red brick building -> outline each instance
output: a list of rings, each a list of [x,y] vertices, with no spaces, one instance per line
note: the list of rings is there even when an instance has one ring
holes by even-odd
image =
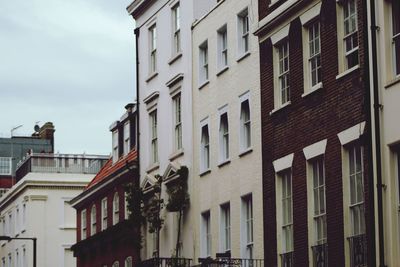
[[[374,226],[370,222],[372,204],[370,190],[370,152],[368,112],[369,103],[367,81],[366,35],[365,18],[366,8],[361,0],[296,1],[292,0],[259,0],[259,27],[256,31],[260,44],[260,65],[262,122],[264,216],[264,245],[266,266],[371,266],[374,258]]]
[[[126,196],[124,186],[129,183],[133,183],[138,176],[136,143],[135,114],[132,110],[132,106],[129,106],[126,114],[120,120],[112,124],[110,128],[113,138],[113,150],[112,157],[89,184],[85,191],[71,201],[72,205],[77,211],[77,242],[72,248],[74,255],[77,259],[77,267],[119,267],[123,266],[128,267],[132,267],[136,262],[139,251],[135,244],[135,233],[131,223],[128,219],[128,213],[126,202]]]

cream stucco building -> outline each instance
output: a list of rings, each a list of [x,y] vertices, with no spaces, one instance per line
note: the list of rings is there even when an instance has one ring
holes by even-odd
[[[195,258],[216,257],[216,253],[230,252],[232,258],[263,259],[263,235],[261,129],[258,40],[252,33],[257,26],[258,14],[256,2],[248,0],[226,1],[217,2],[212,10],[194,23],[192,31],[193,75],[193,155],[194,193],[195,238]]]
[[[17,182],[0,200],[0,235],[15,238],[37,238],[37,266],[46,267],[76,267],[76,261],[70,248],[76,241],[76,217],[75,210],[70,206],[69,201],[83,191],[85,187],[99,170],[108,157],[81,155],[33,155],[29,156],[17,170]],[[0,241],[0,267],[33,267],[33,240],[11,240],[9,241]]]
[[[376,260],[378,265],[382,255],[385,262],[385,266],[395,267],[400,265],[400,163],[400,125],[399,121],[400,107],[399,103],[400,95],[400,1],[379,0],[373,1],[369,0],[369,29],[371,25],[371,12],[375,13],[376,20],[375,21],[377,28],[370,32],[370,60],[371,94],[371,108],[374,133],[373,140],[374,148],[376,148],[378,137],[380,142],[381,155],[381,161],[376,155],[376,149],[374,151],[374,174],[376,187],[374,185],[375,195],[375,207],[376,243],[377,255]],[[373,49],[371,37],[375,31],[376,37],[377,59],[374,63],[374,57],[372,53]],[[382,218],[383,224],[379,222],[379,200],[378,190],[382,191],[382,210],[383,214]],[[377,173],[377,163],[381,163],[382,170],[381,174],[382,180],[382,186],[378,186]],[[377,77],[373,72],[375,62],[376,64]],[[375,128],[378,118],[379,120],[379,131]],[[372,10],[370,5],[371,1],[376,10]],[[384,250],[384,256],[379,252],[380,248]],[[379,230],[383,231],[383,236],[379,236]],[[383,241],[383,247],[380,245]],[[377,137],[376,133],[380,133]]]

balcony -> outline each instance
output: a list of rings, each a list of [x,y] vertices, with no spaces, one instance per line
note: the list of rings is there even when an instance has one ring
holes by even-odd
[[[96,174],[104,165],[108,159],[108,156],[86,155],[55,154],[38,154],[34,153],[29,155],[17,164],[16,176],[17,182],[21,179],[27,174],[32,172],[35,173],[60,173],[83,174]]]
[[[363,234],[354,236],[348,238],[350,249],[350,266],[353,267],[364,267],[368,266],[367,261],[367,245],[366,238],[365,234]]]
[[[281,254],[280,253],[281,261],[281,266],[284,267],[293,267],[294,265],[294,252],[292,251],[293,252],[289,252]]]
[[[328,265],[328,247],[326,243],[322,244],[320,244],[318,245],[312,246],[313,255],[313,259],[314,265],[312,266],[319,267],[327,267]]]
[[[195,266],[202,267],[264,267],[264,260],[260,259],[244,259],[240,258],[220,257],[215,258],[217,259],[207,258],[199,258],[199,261],[201,263]]]
[[[182,258],[163,258],[159,257],[161,258],[153,258],[142,261],[142,262],[139,267],[190,267],[192,263],[192,259]]]

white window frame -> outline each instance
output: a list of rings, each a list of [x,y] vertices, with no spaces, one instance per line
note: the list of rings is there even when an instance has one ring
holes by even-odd
[[[399,21],[400,19],[400,3],[397,2],[399,1],[392,1],[391,4],[391,27],[392,53],[393,77],[400,77],[400,22],[398,26],[397,33],[396,30],[395,21]],[[397,53],[396,50],[396,43],[397,45]],[[395,2],[397,5],[397,10],[395,4]]]
[[[21,221],[22,221],[21,224],[21,232],[24,232],[26,229],[26,218],[27,218],[26,214],[27,210],[26,207],[27,203],[24,201],[22,202]]]
[[[209,70],[208,59],[209,55],[208,50],[208,40],[205,40],[199,47],[199,86],[201,86],[208,81],[209,77]]]
[[[181,97],[181,93],[177,93],[179,94],[174,95],[172,99],[173,100],[174,124],[174,141],[175,151],[181,150],[183,146],[182,133],[182,107],[181,103],[182,99]]]
[[[97,227],[97,213],[96,204],[93,204],[91,210],[91,227],[90,232],[92,237],[95,233],[96,235],[97,230],[96,225]]]
[[[113,225],[117,224],[119,221],[119,196],[118,192],[116,192],[114,193],[113,202]]]
[[[125,259],[125,263],[124,266],[127,267],[132,267],[133,266],[132,263],[133,265],[132,261],[132,257],[130,256]]]
[[[108,212],[107,197],[106,197],[102,199],[101,204],[101,219],[102,217],[101,224],[101,228],[102,230],[106,230],[108,226]]]
[[[123,150],[124,156],[125,156],[129,153],[131,144],[130,139],[130,122],[128,121],[124,123],[123,130],[124,143]]]
[[[228,38],[227,23],[217,30],[217,45],[218,57],[217,55],[218,69],[222,70],[228,66]]]
[[[0,175],[11,175],[12,173],[12,158],[10,157],[0,157],[0,171],[1,169]],[[8,165],[8,169],[7,167]]]
[[[210,152],[210,132],[208,118],[207,118],[200,123],[200,172],[203,173],[209,170],[211,161],[210,158],[211,153]],[[203,131],[205,132],[206,136],[203,136]]]
[[[150,140],[150,160],[152,164],[154,164],[158,163],[159,158],[158,157],[158,118],[157,109],[153,109],[149,114],[150,128],[151,139]]]
[[[253,200],[252,193],[241,197],[242,206],[241,225],[241,252],[242,258],[249,259],[253,259],[254,255],[254,217]]]
[[[87,216],[86,209],[85,209],[81,211],[81,240],[83,240],[87,238]]]
[[[313,219],[314,239],[313,241],[314,245],[319,245],[327,243],[326,210],[326,183],[325,176],[324,159],[322,156],[313,159],[309,161],[311,169],[312,175],[312,189],[313,201],[314,205],[312,206],[313,212]],[[321,199],[321,194],[323,196]]]
[[[180,3],[178,2],[171,8],[172,20],[172,33],[173,51],[173,55],[175,55],[181,52],[181,35],[180,28],[181,30],[180,16],[181,12],[180,11]]]
[[[119,158],[119,148],[118,150],[119,144],[119,133],[117,129],[112,132],[112,157],[113,163],[117,162]]]
[[[311,92],[321,87],[322,83],[322,78],[321,55],[321,42],[320,27],[320,23],[317,19],[306,26],[308,35],[308,49],[304,50],[308,52],[308,82],[309,80],[308,89],[309,87]],[[315,77],[315,82],[314,80]]]
[[[290,75],[289,40],[285,39],[280,42],[273,47],[275,47],[275,51],[277,62],[276,67],[277,73],[276,78],[276,84],[277,86],[275,92],[277,95],[278,103],[278,107],[282,107],[290,103]],[[285,65],[287,61],[287,66]]]
[[[252,132],[251,127],[251,109],[250,96],[250,92],[246,92],[246,93],[240,96],[239,98],[240,104],[239,108],[240,120],[240,125],[239,134],[240,138],[239,145],[239,149],[240,153],[243,153],[251,149]],[[247,101],[248,105],[248,119],[246,119],[245,114],[244,106]]]
[[[112,266],[113,267],[119,267],[119,261],[115,261]]]
[[[250,44],[249,39],[250,33],[249,16],[248,7],[244,8],[241,12],[237,14],[237,18],[238,46],[238,56],[239,58],[249,52],[249,46]]]
[[[227,106],[225,106],[220,109],[219,110],[219,164],[225,163],[225,162],[229,161],[229,153],[230,155],[229,143],[230,139],[229,134],[229,121],[228,110]]]
[[[223,252],[227,252],[231,251],[231,221],[230,202],[220,205],[220,251]]]
[[[202,251],[202,256],[205,257],[211,257],[212,254],[211,249],[212,240],[211,227],[211,215],[210,210],[206,211],[201,214],[201,224],[202,228],[201,229],[202,233],[202,237],[201,242],[202,240],[202,247],[201,245]]]
[[[148,28],[149,38],[149,71],[150,75],[151,75],[157,72],[157,27],[156,23],[154,23]]]

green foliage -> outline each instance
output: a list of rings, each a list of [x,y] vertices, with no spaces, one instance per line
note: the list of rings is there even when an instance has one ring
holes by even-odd
[[[142,246],[142,236],[140,232],[141,227],[145,221],[145,217],[143,215],[143,193],[140,186],[136,185],[131,182],[124,187],[126,194],[127,209],[129,213],[128,219],[131,223],[136,235],[133,241],[136,248],[140,249]]]
[[[180,212],[187,208],[189,204],[188,183],[187,184],[188,178],[188,168],[185,166],[183,166],[176,172],[179,177],[173,184],[167,187],[167,191],[169,198],[166,207],[169,212]]]

